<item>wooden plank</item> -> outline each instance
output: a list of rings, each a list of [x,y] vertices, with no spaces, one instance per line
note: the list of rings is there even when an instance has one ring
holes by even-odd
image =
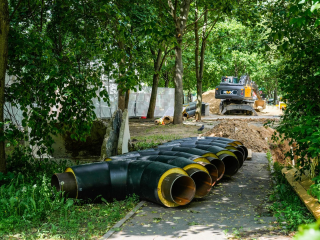
[[[295,172],[298,170],[294,169],[289,170],[285,168],[283,170],[282,168],[282,173],[285,174],[286,179],[296,192],[300,198],[304,203],[306,206],[316,219],[319,219],[320,217],[320,205],[317,199],[314,198],[308,194],[306,190],[300,183],[300,182],[295,181],[295,176],[294,178]]]

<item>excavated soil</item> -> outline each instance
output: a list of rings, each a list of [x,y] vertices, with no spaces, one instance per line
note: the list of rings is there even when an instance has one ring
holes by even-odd
[[[208,91],[203,93],[202,96],[202,101],[206,103],[209,103],[209,108],[210,113],[215,114],[217,114],[219,109],[220,101],[222,100],[218,99],[215,99],[215,90],[210,90]]]
[[[289,142],[287,141],[276,143],[272,141],[272,136],[275,132],[275,130],[269,127],[264,127],[263,124],[267,122],[267,119],[229,119],[227,120],[223,120],[217,125],[214,128],[203,134],[203,136],[208,136],[223,137],[237,140],[243,143],[246,147],[254,152],[266,152],[270,150],[272,154],[274,162],[278,162],[286,165],[289,164],[290,158],[285,155],[290,149]]]
[[[223,137],[237,140],[243,143],[247,148],[252,149],[253,152],[266,152],[269,148],[269,142],[274,131],[274,130],[270,128],[266,128],[262,126],[257,126],[249,123],[249,119],[247,120],[243,120],[239,121],[238,119],[230,119],[226,120],[222,120],[219,124],[209,131],[202,135],[206,136]]]

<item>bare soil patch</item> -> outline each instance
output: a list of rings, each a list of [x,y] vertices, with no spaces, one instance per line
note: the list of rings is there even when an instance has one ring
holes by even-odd
[[[277,115],[278,116],[283,115],[283,111],[277,107],[273,105],[268,105],[267,104],[266,109],[262,110],[259,112],[256,113],[260,116],[273,116]]]

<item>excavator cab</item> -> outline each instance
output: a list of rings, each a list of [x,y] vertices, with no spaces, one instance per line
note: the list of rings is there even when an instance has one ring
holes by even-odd
[[[238,84],[239,82],[237,77],[229,76],[223,76],[221,80],[222,83],[231,83]]]

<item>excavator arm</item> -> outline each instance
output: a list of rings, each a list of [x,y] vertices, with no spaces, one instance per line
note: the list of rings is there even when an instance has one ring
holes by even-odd
[[[266,107],[266,103],[262,98],[259,91],[258,87],[255,82],[251,82],[251,85],[252,89],[256,95],[258,99],[258,100],[255,101],[254,105],[254,109],[259,111],[261,109],[265,109]]]

